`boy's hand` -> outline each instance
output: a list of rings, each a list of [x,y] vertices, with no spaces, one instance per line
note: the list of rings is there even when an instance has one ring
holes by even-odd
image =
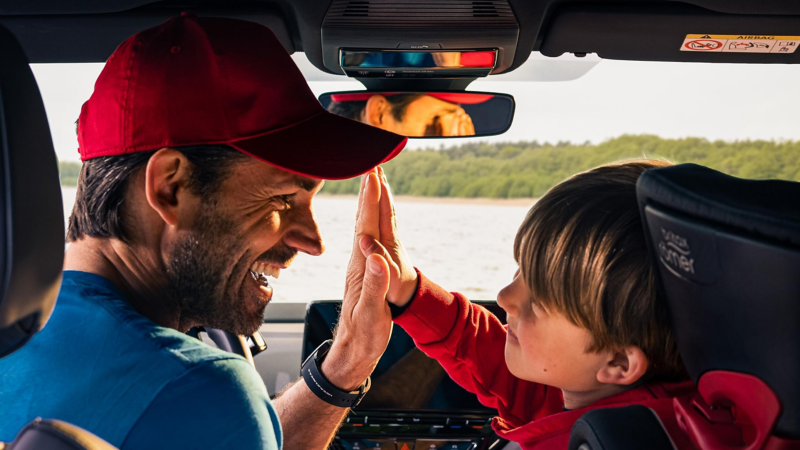
[[[412,298],[416,290],[418,277],[413,265],[398,237],[393,199],[383,170],[380,166],[378,172],[381,188],[378,210],[367,212],[371,215],[378,212],[379,237],[375,239],[369,239],[375,236],[370,234],[361,238],[360,245],[364,256],[375,253],[381,255],[387,260],[390,272],[390,284],[386,299],[397,306],[405,306]],[[366,206],[376,206],[371,204]]]

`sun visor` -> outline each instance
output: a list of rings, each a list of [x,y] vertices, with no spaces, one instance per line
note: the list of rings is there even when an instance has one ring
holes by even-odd
[[[156,26],[173,17],[180,16],[185,7],[142,7],[134,10],[103,14],[0,15],[0,23],[13,33],[22,46],[31,63],[86,63],[105,62],[117,47],[130,36],[142,30]],[[289,54],[295,53],[295,49],[288,27],[282,14],[269,6],[238,6],[236,10],[207,7],[199,7],[190,9],[201,17],[220,17],[244,20],[255,22],[270,28]]]
[[[566,53],[595,53],[605,59],[684,62],[742,63],[800,63],[800,15],[776,15],[730,14],[712,11],[696,6],[678,3],[634,4],[593,3],[566,5],[556,10],[547,24],[540,50],[543,55],[554,57]]]

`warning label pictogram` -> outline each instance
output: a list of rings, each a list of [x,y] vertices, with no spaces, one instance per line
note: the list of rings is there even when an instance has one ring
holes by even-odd
[[[684,47],[688,50],[693,51],[722,51],[723,42],[717,40],[707,39],[698,39],[694,40],[688,40],[684,43]]]
[[[764,53],[794,53],[800,45],[800,36],[749,35],[716,35],[688,34],[685,38],[680,51],[708,52]]]

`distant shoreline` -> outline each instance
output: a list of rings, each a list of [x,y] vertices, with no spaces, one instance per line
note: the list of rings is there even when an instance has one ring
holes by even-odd
[[[458,204],[500,206],[522,206],[529,207],[533,205],[537,199],[531,198],[517,198],[513,199],[493,198],[472,198],[450,197],[426,197],[399,195],[395,197],[395,201],[399,203],[422,203],[445,204]],[[356,198],[356,195],[343,195],[321,193],[317,195],[321,197],[342,198]],[[77,186],[62,185],[62,189],[70,189],[75,190]]]
[[[531,206],[535,203],[537,199],[531,198],[516,198],[512,199],[498,198],[485,198],[441,197],[430,197],[416,196],[398,195],[393,197],[397,203],[416,203],[461,204],[487,205],[494,206]],[[355,195],[343,195],[321,193],[317,195],[322,197],[355,198]]]

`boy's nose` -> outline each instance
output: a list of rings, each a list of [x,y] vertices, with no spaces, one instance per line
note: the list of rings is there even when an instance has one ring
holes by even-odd
[[[517,315],[517,309],[514,302],[512,301],[512,297],[513,285],[509,285],[500,290],[497,297],[497,303],[508,315],[513,316]]]

